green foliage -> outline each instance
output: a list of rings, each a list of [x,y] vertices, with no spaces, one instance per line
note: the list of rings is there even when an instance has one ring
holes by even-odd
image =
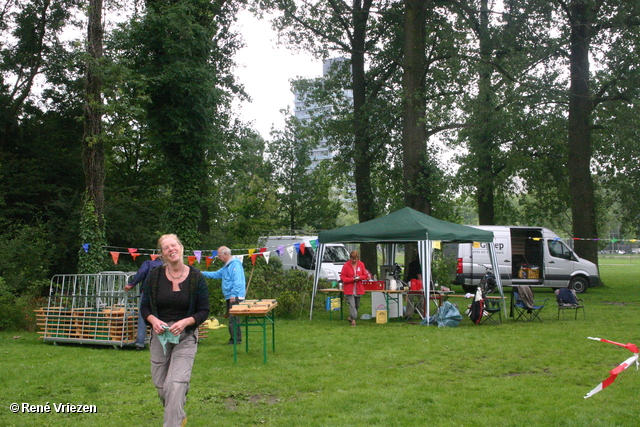
[[[224,150],[217,153],[210,200],[208,204],[209,223],[211,232],[204,242],[210,241],[213,247],[217,242],[224,242],[228,245],[240,244],[244,247],[254,245],[263,231],[276,228],[278,205],[277,201],[278,183],[272,179],[272,164],[265,160],[265,140],[253,130],[238,126],[233,138],[229,139]]]
[[[276,310],[277,316],[290,318],[299,316],[301,311],[304,307],[309,307],[308,302],[312,287],[312,277],[305,272],[294,270],[283,270],[280,260],[276,257],[270,257],[268,265],[262,256],[258,256],[254,266],[249,257],[245,257],[243,265],[248,286],[246,299],[275,299],[279,302]],[[225,312],[224,299],[221,292],[221,280],[209,280],[211,297],[210,299],[212,315],[220,315]],[[213,264],[209,268],[214,271],[221,266]]]
[[[13,287],[8,285],[4,277],[0,277],[0,312],[3,316],[0,316],[0,330],[26,330],[31,331],[35,330],[35,315],[33,310],[42,306],[44,298],[39,296],[41,291],[48,286],[48,281],[44,279],[37,280],[33,280],[28,290],[21,295],[17,295]]]
[[[106,265],[106,254],[105,249],[106,243],[104,235],[104,228],[99,225],[103,222],[97,216],[94,204],[89,195],[85,194],[83,210],[81,216],[80,238],[82,243],[78,253],[79,262],[78,267],[78,273],[83,274],[95,274],[105,269]],[[87,250],[83,245],[88,245]]]
[[[278,192],[279,212],[279,227],[289,229],[329,229],[336,227],[336,220],[341,210],[341,206],[333,193],[334,185],[327,167],[323,165],[311,168],[310,150],[319,147],[320,143],[312,129],[304,126],[302,122],[293,116],[288,116],[284,130],[271,132],[274,139],[269,145],[268,153],[274,172],[274,180],[280,184],[282,190]]]
[[[25,295],[32,297],[41,295],[48,280],[50,266],[55,248],[50,241],[44,225],[10,225],[0,236],[0,267],[1,277],[4,281],[4,290],[13,296]]]
[[[434,282],[439,284],[441,286],[448,286],[455,281],[456,268],[457,264],[457,258],[453,255],[447,255],[446,251],[442,250],[437,250],[433,252],[432,267],[432,274]]]
[[[163,169],[171,172],[166,175],[169,203],[163,217],[164,229],[177,233],[188,248],[199,244],[202,231],[207,231],[208,224],[203,215],[207,208],[205,203],[209,190],[209,155],[222,149],[225,132],[229,128],[227,112],[230,104],[230,91],[237,90],[229,70],[233,64],[232,55],[238,45],[228,30],[233,19],[232,8],[221,13],[219,3],[196,0],[186,0],[177,2],[149,1],[142,22],[133,22],[130,36],[133,40],[131,56],[136,58],[135,68],[145,77],[150,102],[146,106],[146,116],[150,139],[161,155]]]

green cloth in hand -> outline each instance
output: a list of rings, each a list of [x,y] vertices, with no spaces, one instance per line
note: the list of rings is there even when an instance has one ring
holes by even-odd
[[[159,340],[162,345],[164,353],[165,355],[166,353],[166,343],[170,343],[177,344],[179,343],[179,338],[181,337],[175,335],[171,332],[170,331],[169,327],[165,325],[164,327],[163,325],[164,332],[161,334],[157,335]]]

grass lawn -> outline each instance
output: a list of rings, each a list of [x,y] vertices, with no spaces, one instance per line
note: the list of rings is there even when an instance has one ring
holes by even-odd
[[[502,325],[473,325],[466,316],[458,328],[440,328],[393,322],[381,326],[372,321],[359,321],[356,329],[322,311],[316,311],[312,322],[306,311],[297,320],[276,320],[276,354],[269,351],[267,364],[262,364],[261,339],[252,333],[249,353],[240,352],[235,365],[226,329],[212,330],[200,344],[187,400],[188,426],[619,426],[636,426],[640,417],[640,401],[636,394],[640,386],[640,373],[633,367],[623,372],[611,386],[587,400],[582,397],[608,376],[608,372],[632,354],[623,348],[586,339],[590,336],[640,345],[640,264],[625,259],[603,258],[600,272],[606,285],[584,293],[587,319],[557,320],[554,296],[548,288],[534,292],[537,298],[550,298],[542,314],[543,323],[526,323],[503,320]],[[1,332],[0,426],[161,426],[163,411],[151,382],[148,352],[78,345],[53,345],[39,341],[36,333]],[[96,405],[97,414],[49,413],[10,413],[10,403],[38,405],[69,404]]]

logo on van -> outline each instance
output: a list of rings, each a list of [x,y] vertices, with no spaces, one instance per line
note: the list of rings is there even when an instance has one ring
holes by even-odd
[[[497,252],[498,251],[503,251],[505,246],[505,244],[503,243],[496,243],[494,246]],[[488,244],[486,243],[481,243],[480,242],[479,247],[483,249],[487,249],[488,248]]]

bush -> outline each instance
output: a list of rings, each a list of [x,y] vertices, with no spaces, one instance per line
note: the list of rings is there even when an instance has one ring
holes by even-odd
[[[305,272],[294,270],[283,270],[281,260],[276,257],[271,257],[268,264],[262,256],[256,258],[254,266],[250,257],[245,257],[243,265],[247,282],[247,299],[275,299],[279,302],[275,312],[278,317],[297,317],[304,308],[308,308],[313,284],[313,278]],[[221,280],[209,280],[211,315],[216,316],[223,315],[226,311],[225,301],[221,291]]]
[[[46,300],[42,297],[32,295],[28,292],[22,295],[15,295],[6,284],[4,278],[0,277],[0,313],[3,313],[0,317],[0,330],[19,329],[34,331],[36,324],[34,309],[39,308],[46,305]],[[39,288],[45,284],[36,284],[36,288]]]
[[[434,282],[435,282],[442,286],[449,286],[455,282],[456,269],[457,263],[457,258],[453,256],[449,256],[445,255],[444,251],[434,251],[432,265],[432,274]]]
[[[20,296],[26,293],[31,297],[39,296],[48,286],[49,268],[52,256],[52,244],[47,238],[46,230],[42,226],[20,225],[13,225],[7,228],[6,232],[0,235],[0,271],[5,281],[6,290],[15,296]]]

